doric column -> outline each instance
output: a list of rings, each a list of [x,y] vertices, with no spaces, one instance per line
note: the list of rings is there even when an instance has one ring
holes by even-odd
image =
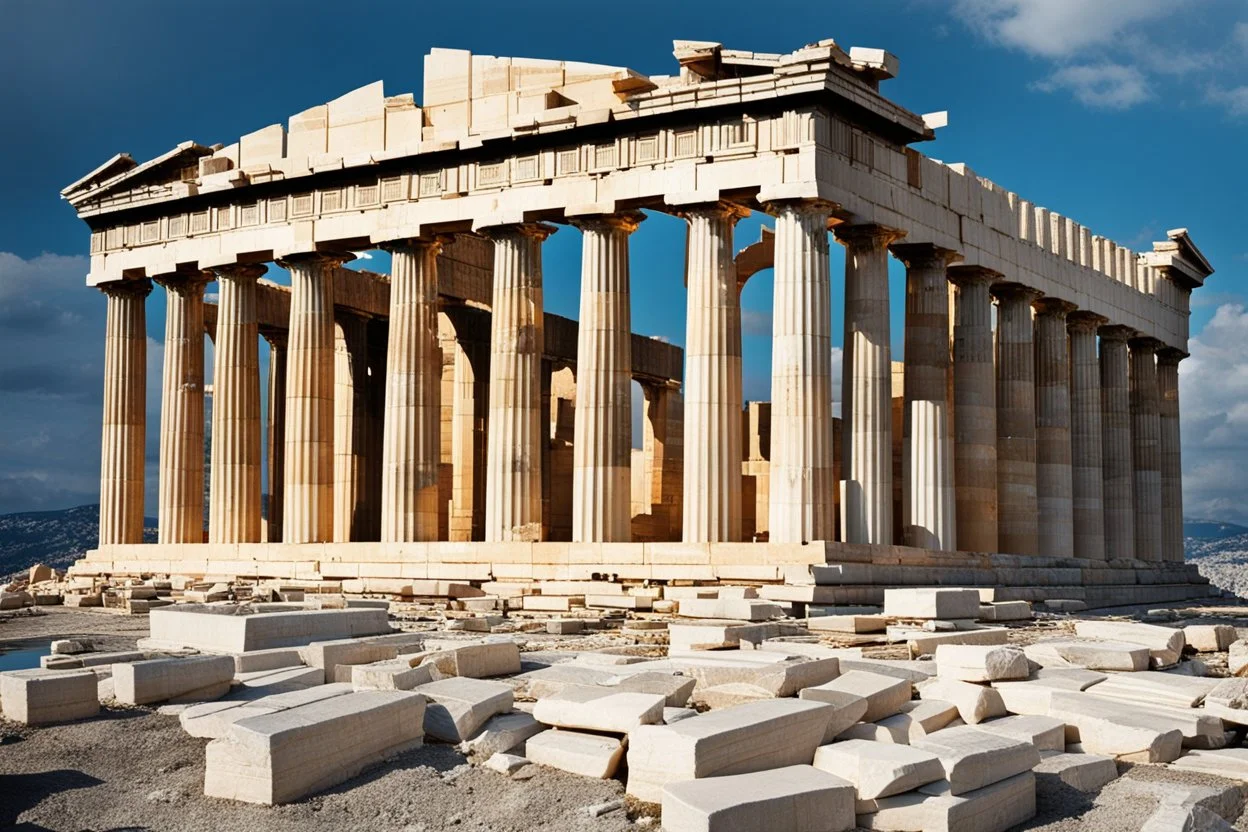
[[[579,219],[574,224],[582,230],[582,264],[573,447],[572,540],[578,542],[625,542],[631,540],[632,363],[631,341],[629,237],[645,216],[631,212],[617,215]]]
[[[267,269],[260,265],[236,265],[216,269],[219,295],[215,345],[209,502],[209,541],[213,543],[259,542],[261,529],[260,494],[261,462],[260,399],[256,282]]]
[[[1072,312],[1067,318],[1070,349],[1070,389],[1073,539],[1075,557],[1092,560],[1104,560],[1106,556],[1105,542],[1102,450],[1103,440],[1100,362],[1097,351],[1097,330],[1107,322],[1105,318],[1089,312]]]
[[[1130,327],[1112,325],[1100,327],[1100,350],[1103,488],[1106,557],[1110,560],[1132,559],[1135,555],[1134,522],[1134,472],[1132,456],[1132,434],[1127,340],[1134,332]]]
[[[390,246],[392,262],[384,423],[381,508],[381,539],[387,542],[436,541],[438,528],[438,469],[440,457],[441,353],[438,342],[437,309],[438,303],[437,260],[442,240],[413,240]]]
[[[541,360],[544,348],[544,322],[542,280],[541,244],[555,229],[541,224],[519,224],[492,227],[484,231],[494,242],[494,263],[490,363],[489,422],[486,470],[486,504],[485,537],[487,541],[533,541],[540,540],[542,483],[541,450]]]
[[[369,379],[368,364],[368,319],[352,312],[339,311],[335,313],[334,332],[334,417],[333,540],[337,542],[357,542],[369,539],[366,533],[368,455],[371,442],[368,412]]]
[[[890,545],[893,541],[892,402],[892,379],[888,279],[888,246],[903,236],[901,232],[876,224],[835,228],[836,237],[846,248],[846,271],[842,411],[846,426],[843,432],[842,476],[844,480],[842,534],[846,542]]]
[[[291,286],[287,386],[285,475],[283,521],[283,540],[290,543],[327,542],[333,538],[334,414],[334,347],[335,343],[333,285],[336,271],[350,255],[297,255],[280,262],[291,273]]]
[[[1154,338],[1133,338],[1128,342],[1130,357],[1130,397],[1134,499],[1135,558],[1139,560],[1154,562],[1162,560],[1161,439],[1156,352],[1161,343]]]
[[[1070,376],[1070,361],[1068,351],[1067,315],[1076,308],[1073,304],[1054,298],[1043,298],[1034,303],[1035,370],[1036,470],[1038,521],[1038,554],[1054,557],[1072,557],[1074,548]]]
[[[657,540],[674,541],[680,539],[682,529],[683,449],[684,434],[683,401],[679,386],[663,386],[655,384],[642,384],[646,402],[643,448],[647,465],[648,499],[655,521]]]
[[[681,211],[688,224],[687,253],[686,417],[684,434],[683,540],[687,542],[739,541],[741,533],[742,389],[740,294],[733,253],[733,227],[749,210],[728,202]]]
[[[107,306],[102,435],[99,543],[103,545],[141,543],[143,539],[144,515],[144,464],[146,404],[146,340],[145,301],[152,288],[149,280],[104,283],[100,287],[107,297]]]
[[[1162,561],[1180,563],[1184,561],[1183,509],[1178,364],[1187,354],[1172,348],[1162,348],[1157,353],[1157,371],[1159,398],[1161,480]]]
[[[893,252],[907,267],[905,306],[903,424],[903,544],[928,549],[955,551],[957,547],[954,465],[949,432],[949,386],[950,350],[948,265],[959,256],[956,252],[929,244],[894,245]]]
[[[999,519],[998,535],[1000,552],[1012,554],[1038,554],[1035,386],[1032,303],[1041,293],[1017,283],[1003,283],[993,286],[992,293],[998,302],[996,355],[997,359],[997,472]]]
[[[263,334],[269,345],[268,413],[267,438],[268,493],[267,542],[281,542],[284,480],[285,427],[286,405],[286,366],[287,338],[285,330],[267,332]]]
[[[155,280],[166,290],[166,318],[160,434],[158,537],[160,543],[203,543],[204,491],[204,292],[212,273],[195,272],[190,274],[171,274]]]
[[[775,218],[775,239],[771,395],[772,437],[769,476],[768,530],[770,542],[801,542],[834,539],[834,493],[832,431],[831,309],[827,221],[832,205],[813,201],[773,203],[768,208]]]
[[[953,266],[947,271],[954,288],[953,363],[953,389],[955,421],[954,455],[957,541],[960,550],[974,552],[998,552],[997,445],[997,407],[991,296],[989,287],[1001,278],[1001,274],[979,266]]]

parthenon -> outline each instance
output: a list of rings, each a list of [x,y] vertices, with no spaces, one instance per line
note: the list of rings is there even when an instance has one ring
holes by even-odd
[[[893,54],[821,41],[787,54],[753,53],[709,42],[676,41],[677,73],[665,77],[570,61],[501,58],[437,48],[424,58],[423,100],[371,84],[223,145],[186,142],[143,164],[119,153],[61,192],[91,229],[89,284],[108,298],[99,545],[73,568],[81,574],[175,573],[385,581],[389,579],[719,581],[764,584],[764,597],[803,603],[878,603],[885,585],[997,585],[1003,598],[1083,598],[1102,605],[1163,602],[1205,594],[1205,582],[1183,560],[1178,364],[1187,354],[1190,295],[1214,271],[1184,228],[1138,253],[957,165],[928,158],[912,146],[934,138],[944,114],[915,115],[881,95],[880,86],[899,72]],[[631,332],[629,239],[646,233],[645,212],[673,214],[687,221],[685,349]],[[743,401],[740,287],[767,268],[774,280],[770,403]],[[556,230],[582,237],[579,320],[543,311],[543,243]],[[145,424],[146,300],[157,283],[167,303],[160,426]],[[144,544],[144,442],[148,427],[160,430],[158,544]],[[844,314],[842,417],[834,418],[832,314]],[[737,221],[758,210],[775,226],[747,247],[733,240]],[[354,251],[389,250],[390,275],[344,268]],[[831,297],[829,234],[846,249],[844,298]],[[891,360],[890,303],[904,303],[904,364]],[[644,391],[644,436],[633,451],[633,381]],[[889,300],[889,254],[905,265],[905,298]],[[209,488],[205,499],[205,388],[212,392]],[[270,262],[290,272],[289,287],[262,279]],[[260,377],[260,338],[271,350],[266,393]],[[205,379],[204,332],[214,340],[213,377]],[[262,517],[261,471],[269,481],[268,517]]]

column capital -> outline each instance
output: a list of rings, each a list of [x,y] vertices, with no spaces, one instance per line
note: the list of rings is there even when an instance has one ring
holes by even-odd
[[[210,270],[191,270],[183,272],[175,272],[154,276],[152,280],[166,290],[185,295],[201,292],[208,283],[216,279],[215,274]]]
[[[879,224],[872,223],[857,225],[837,225],[832,230],[838,242],[850,249],[867,249],[884,248],[905,237],[906,232]]]
[[[1037,315],[1049,315],[1064,318],[1071,313],[1078,309],[1077,305],[1061,299],[1053,297],[1041,297],[1031,303]]]
[[[1067,326],[1069,331],[1087,333],[1095,336],[1099,328],[1103,327],[1108,323],[1108,319],[1103,316],[1084,310],[1077,310],[1069,313],[1067,317]]]
[[[237,280],[248,280],[253,281],[257,280],[267,272],[267,266],[260,264],[247,264],[237,263],[214,267],[212,271],[216,277],[222,277]]]
[[[970,286],[983,284],[989,286],[1002,280],[1004,276],[999,272],[977,264],[968,265],[952,265],[947,270],[947,278],[957,286]]]
[[[750,210],[745,206],[732,202],[720,200],[715,202],[700,203],[670,208],[670,213],[687,220],[694,216],[701,215],[727,220],[733,224],[750,215]]]
[[[826,200],[815,198],[800,198],[786,197],[767,200],[760,198],[760,203],[764,211],[771,216],[775,216],[784,211],[822,215],[829,217],[841,208],[835,203]]]
[[[1102,326],[1098,329],[1098,334],[1103,341],[1120,342],[1124,343],[1130,338],[1137,334],[1133,328],[1123,325],[1112,325]]]
[[[955,250],[943,248],[930,243],[899,243],[890,246],[890,252],[908,268],[917,269],[946,268],[951,264],[962,259],[963,255]]]
[[[277,260],[277,264],[284,268],[301,265],[331,265],[336,268],[355,259],[355,255],[349,252],[327,251],[323,252],[314,251],[309,252],[289,254]]]
[[[148,279],[138,279],[136,280],[122,280],[99,284],[97,288],[109,297],[146,297],[152,290],[152,282]]]
[[[1177,366],[1181,361],[1189,356],[1189,354],[1179,349],[1167,346],[1157,349],[1157,358],[1159,365],[1173,366]]]
[[[527,237],[535,239],[540,243],[557,231],[557,227],[546,223],[535,222],[531,223],[524,223],[510,223],[493,225],[477,228],[476,231],[490,240],[497,241],[502,238]]]
[[[1139,335],[1128,339],[1128,346],[1132,352],[1142,351],[1149,352],[1155,352],[1160,348],[1164,346],[1163,342],[1150,336]]]
[[[645,219],[645,215],[639,211],[622,211],[609,214],[598,214],[573,217],[567,219],[568,224],[583,231],[590,231],[605,232],[613,230],[618,230],[628,234],[634,232]]]
[[[1041,292],[1032,288],[1016,282],[1001,282],[993,284],[990,288],[990,294],[1000,302],[1021,302],[1029,305],[1042,296]]]
[[[379,248],[392,254],[399,252],[409,252],[416,253],[432,249],[435,255],[441,252],[442,248],[453,241],[453,235],[447,234],[436,234],[425,237],[416,237],[387,241],[378,245]]]
[[[260,334],[273,349],[282,349],[287,346],[289,338],[289,334],[288,330],[278,329],[266,327],[260,327]]]

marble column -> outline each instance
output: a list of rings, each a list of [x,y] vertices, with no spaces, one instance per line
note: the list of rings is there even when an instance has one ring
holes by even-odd
[[[1084,311],[1067,315],[1070,356],[1070,391],[1073,543],[1075,557],[1091,560],[1106,559],[1105,538],[1102,448],[1103,440],[1100,363],[1097,352],[1097,330],[1108,321],[1099,315]]]
[[[997,445],[997,409],[992,310],[990,286],[1001,278],[1001,274],[979,266],[953,266],[948,269],[948,276],[954,287],[953,338],[953,398],[956,417],[954,427],[954,479],[956,486],[956,524],[958,549],[971,552],[998,552]]]
[[[166,319],[160,432],[158,539],[160,543],[202,543],[204,507],[204,288],[212,277],[211,273],[196,272],[189,274],[172,274],[155,279],[166,293]]]
[[[1106,557],[1110,560],[1130,559],[1135,557],[1134,506],[1134,472],[1132,456],[1132,433],[1127,339],[1135,332],[1130,327],[1112,325],[1100,327],[1100,357],[1104,526]]]
[[[310,254],[293,256],[280,262],[291,274],[289,342],[287,361],[286,439],[283,521],[283,540],[289,543],[329,542],[333,539],[334,417],[334,348],[335,344],[333,286],[336,272],[349,255]]]
[[[438,303],[437,258],[442,246],[442,240],[413,240],[391,246],[392,264],[384,423],[381,508],[381,539],[387,542],[436,541],[438,530],[438,476],[440,456],[441,396],[441,352],[438,341]]]
[[[1162,561],[1161,441],[1156,350],[1162,344],[1153,338],[1132,338],[1128,343],[1130,359],[1130,397],[1134,499],[1135,558],[1139,560],[1157,562]]]
[[[287,337],[285,330],[263,333],[269,345],[268,410],[267,439],[268,493],[267,542],[282,542],[282,523],[285,439],[286,365]]]
[[[259,341],[256,283],[266,269],[263,265],[240,265],[216,268],[219,295],[215,342],[209,504],[209,543],[259,542],[261,538],[261,433],[260,422]]]
[[[996,345],[997,367],[997,426],[998,446],[997,473],[999,525],[998,529],[999,551],[1010,554],[1038,554],[1038,526],[1034,339],[1031,303],[1039,297],[1039,292],[1016,283],[1002,283],[994,286],[992,292],[998,303],[998,325]]]
[[[904,545],[934,550],[957,551],[957,544],[953,454],[949,433],[949,377],[950,361],[948,265],[959,256],[956,252],[929,244],[894,245],[893,252],[907,267],[905,308],[902,479]]]
[[[687,285],[687,312],[684,449],[683,538],[685,542],[738,542],[741,536],[742,458],[742,371],[740,293],[734,261],[733,230],[737,221],[749,214],[747,209],[728,202],[681,211],[688,223],[686,279]]]
[[[145,427],[146,415],[146,298],[151,290],[150,280],[108,282],[99,286],[107,298],[102,434],[99,544],[104,545],[142,543],[144,522]]]
[[[541,249],[542,243],[555,229],[541,224],[519,224],[493,227],[484,231],[494,242],[494,268],[490,359],[489,423],[486,474],[485,540],[491,542],[540,540],[542,515],[541,363],[544,347],[544,323]]]
[[[368,319],[344,310],[336,312],[334,326],[334,410],[333,541],[338,542],[358,542],[367,540],[368,487],[366,482],[369,465],[368,455],[371,442],[371,427],[368,415],[369,376],[368,367]]]
[[[1073,304],[1054,298],[1043,298],[1034,302],[1036,452],[1038,527],[1038,554],[1053,557],[1072,557],[1074,549],[1072,456],[1069,338],[1067,330],[1067,315],[1076,308]]]
[[[769,541],[776,543],[798,543],[834,540],[834,492],[832,430],[832,377],[831,308],[827,219],[833,206],[820,202],[775,202],[768,208],[775,218],[775,237],[771,396],[771,434],[768,519]]]
[[[1159,399],[1161,481],[1162,561],[1180,563],[1184,561],[1183,513],[1178,364],[1187,354],[1172,348],[1162,348],[1157,353],[1157,371]]]
[[[573,223],[582,230],[582,264],[573,447],[571,538],[575,542],[628,542],[631,538],[632,378],[629,237],[645,216],[631,212],[617,215],[579,219]]]
[[[848,543],[893,544],[892,381],[888,277],[888,246],[902,237],[902,233],[878,224],[835,228],[837,240],[846,247],[846,271],[842,411],[846,426],[843,432],[842,474],[844,481],[842,501],[842,538]]]

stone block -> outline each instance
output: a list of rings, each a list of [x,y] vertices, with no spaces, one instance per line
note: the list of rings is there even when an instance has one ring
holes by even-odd
[[[584,623],[578,619],[553,619],[546,622],[546,633],[553,635],[571,635],[581,633],[584,629]]]
[[[972,725],[942,730],[914,743],[913,747],[933,753],[940,759],[951,794],[955,796],[981,788],[1030,770],[1039,762],[1039,751],[1031,744],[984,731]]]
[[[697,683],[696,679],[684,676],[667,673],[645,671],[612,679],[600,684],[611,691],[646,694],[659,694],[664,696],[666,707],[683,708],[689,701]]]
[[[93,645],[88,641],[73,639],[60,639],[51,641],[50,648],[51,655],[72,655],[90,652],[94,649]]]
[[[821,659],[794,657],[768,651],[738,651],[730,653],[677,655],[661,663],[652,663],[656,670],[673,670],[696,680],[697,689],[732,684],[750,684],[770,691],[773,696],[782,697],[796,695],[799,690],[835,679],[839,674],[839,659],[833,657]]]
[[[529,738],[526,743],[526,757],[530,762],[548,766],[582,776],[601,779],[609,778],[614,774],[624,754],[624,745],[619,739],[567,730],[546,730]]]
[[[855,634],[881,633],[885,631],[887,619],[883,616],[869,615],[829,615],[812,617],[807,620],[808,629],[817,632],[833,632]]]
[[[504,753],[495,753],[483,763],[483,767],[508,775],[512,775],[530,764],[529,760],[522,756]]]
[[[873,799],[901,793],[944,778],[944,769],[936,754],[904,745],[874,742],[863,740],[850,740],[821,746],[816,751],[813,767],[840,775],[854,785],[858,799]]]
[[[98,676],[90,670],[51,670],[39,668],[0,673],[0,700],[5,718],[29,725],[42,725],[70,721],[95,716],[100,711],[97,688]]]
[[[697,707],[709,710],[719,710],[761,700],[775,698],[769,691],[756,685],[740,683],[698,688],[691,698],[691,702]]]
[[[934,654],[937,648],[942,645],[1005,645],[1008,641],[1008,631],[1004,628],[985,628],[940,632],[910,631],[905,638],[909,646],[911,656],[915,657]]]
[[[985,603],[980,604],[979,620],[997,622],[1008,621],[1031,620],[1034,616],[1029,602],[1022,600]]]
[[[935,700],[923,700],[904,703],[897,714],[873,723],[862,722],[844,729],[839,735],[842,739],[863,739],[884,743],[908,744],[929,734],[949,726],[956,720],[961,723],[957,709],[952,703]]]
[[[433,669],[432,665],[420,665],[413,667],[409,661],[399,658],[394,660],[351,666],[351,684],[355,690],[375,689],[402,690],[411,690],[418,686],[434,681]]]
[[[1186,644],[1198,652],[1220,652],[1229,650],[1230,645],[1237,639],[1236,630],[1232,625],[1188,625],[1183,628]]]
[[[739,774],[810,763],[834,713],[832,706],[811,701],[776,699],[742,705],[732,709],[711,712],[663,726],[640,726],[629,735],[627,792],[639,800],[655,803],[661,800],[663,786],[667,783],[719,775]]]
[[[1064,752],[1066,746],[1065,723],[1058,719],[1040,715],[1012,715],[986,721],[978,725],[978,729],[1016,740],[1030,743],[1040,752],[1051,751]]]
[[[1114,757],[1082,753],[1041,753],[1041,761],[1033,770],[1040,782],[1050,778],[1082,792],[1096,792],[1120,775]]]
[[[919,791],[876,800],[874,813],[857,815],[858,827],[883,832],[1002,832],[1026,821],[1036,814],[1035,774],[1028,771],[961,795],[954,795],[940,783],[924,786]]]
[[[300,657],[305,665],[324,668],[326,680],[332,682],[351,682],[351,666],[395,659],[401,650],[420,650],[425,638],[414,634],[397,634],[378,638],[344,639],[311,643],[299,649]]]
[[[1077,621],[1075,625],[1076,635],[1085,638],[1097,638],[1143,645],[1150,649],[1151,663],[1154,668],[1170,666],[1178,662],[1185,644],[1184,631],[1180,629],[1136,622],[1106,621]]]
[[[303,664],[298,648],[275,648],[264,650],[250,651],[233,655],[236,673],[245,673],[299,666]]]
[[[41,657],[41,666],[47,669],[68,669],[110,666],[114,664],[135,662],[145,660],[148,655],[139,651],[112,651],[108,652],[96,652],[71,655],[51,655]]]
[[[680,601],[677,614],[685,618],[713,619],[754,622],[765,621],[783,616],[783,611],[779,605],[760,600],[727,598],[711,599],[686,599]]]
[[[164,702],[191,702],[217,699],[229,692],[234,674],[234,660],[228,656],[195,656],[184,658],[157,659],[113,665],[114,696],[120,703],[136,705]]]
[[[237,606],[229,605],[204,606],[187,604],[153,610],[149,617],[151,639],[166,645],[226,653],[239,653],[270,648],[300,646],[315,642],[392,633],[385,609],[290,610],[236,615]]]
[[[953,679],[938,678],[922,683],[918,687],[920,698],[925,700],[930,699],[950,703],[956,708],[959,716],[967,724],[974,725],[996,717],[1004,716],[1007,712],[1006,705],[998,691],[993,688]]]
[[[511,711],[514,701],[513,689],[508,684],[465,677],[455,677],[434,681],[413,689],[431,699],[424,713],[424,732],[436,739],[450,743],[459,743],[473,738],[491,717]]]
[[[898,678],[917,683],[936,676],[937,671],[934,662],[914,660],[889,660],[861,657],[840,656],[841,672],[855,670],[866,671]]]
[[[1205,712],[1218,717],[1225,722],[1240,725],[1248,725],[1248,679],[1231,677],[1225,679],[1217,680],[1217,684],[1206,694],[1202,707]]]
[[[1248,640],[1240,639],[1232,643],[1228,649],[1228,668],[1231,674],[1237,676],[1241,676],[1248,675]]]
[[[1039,642],[1025,646],[1023,650],[1028,659],[1044,668],[1076,667],[1093,670],[1137,672],[1149,669],[1150,655],[1147,647],[1123,642],[1096,641],[1055,640]]]
[[[524,744],[529,738],[547,729],[530,714],[519,712],[496,715],[486,722],[482,730],[474,737],[461,745],[461,752],[478,759],[487,759],[497,754],[509,752]]]
[[[551,698],[538,701],[533,711],[534,718],[541,723],[563,729],[578,729],[595,732],[627,734],[640,725],[658,724],[662,722],[666,698],[660,694],[632,693],[613,693],[606,691],[604,696],[596,693],[593,697]]]
[[[353,693],[350,685],[332,683],[316,687],[270,695],[255,699],[230,699],[193,705],[180,712],[179,717],[181,726],[190,736],[215,739],[225,736],[230,726],[243,719],[274,713]]]
[[[1099,684],[1089,686],[1086,690],[1088,694],[1129,702],[1136,702],[1147,705],[1160,705],[1184,708],[1195,708],[1204,701],[1208,692],[1217,687],[1219,679],[1193,677],[1154,671],[1137,672],[1112,674]]]
[[[439,650],[426,655],[421,663],[431,665],[443,676],[458,676],[478,679],[519,673],[521,669],[519,646],[509,639],[465,645]]]
[[[358,774],[368,766],[421,744],[425,697],[405,691],[366,691],[344,695],[277,712],[235,721],[225,736],[210,742],[206,750],[205,795],[262,804],[285,803],[331,787]]]
[[[739,647],[742,642],[761,644],[764,640],[777,636],[779,631],[777,625],[769,623],[747,624],[726,622],[710,623],[679,623],[673,622],[668,625],[669,649],[675,651],[705,651]]]
[[[1030,672],[1028,661],[1022,650],[1015,647],[941,644],[934,653],[939,677],[970,682],[985,682],[1026,679]]]
[[[884,590],[884,615],[891,618],[916,619],[973,619],[978,617],[980,604],[978,591],[974,589],[946,588],[898,588]]]
[[[1033,671],[1027,680],[1039,682],[1049,687],[1074,691],[1083,691],[1094,685],[1104,681],[1108,678],[1106,674],[1081,668],[1067,668],[1063,667],[1051,668],[1042,667]]]
[[[1208,750],[1196,749],[1188,751],[1172,763],[1172,767],[1192,771],[1200,772],[1230,779],[1248,782],[1248,747]]]
[[[840,777],[807,765],[794,765],[776,770],[706,778],[667,784],[662,791],[662,827],[668,832],[737,832],[766,829],[770,832],[843,832],[854,828],[854,790],[852,785]]]
[[[1106,755],[1129,762],[1168,762],[1178,758],[1183,744],[1183,733],[1173,720],[1143,713],[1139,707],[1128,707],[1082,693],[1070,693],[1049,690],[1047,714],[1067,724],[1067,743],[1078,742],[1084,752]],[[1032,683],[1013,683],[1023,685]]]
[[[844,704],[844,693],[860,697],[867,701],[867,709],[861,719],[867,722],[874,722],[896,714],[902,705],[911,700],[912,686],[908,681],[864,671],[851,671],[825,684],[804,688],[799,695],[801,699],[812,701],[827,701],[831,704]]]
[[[235,673],[234,681],[247,696],[257,696],[273,694],[323,685],[325,681],[322,668],[299,666],[241,673]]]

